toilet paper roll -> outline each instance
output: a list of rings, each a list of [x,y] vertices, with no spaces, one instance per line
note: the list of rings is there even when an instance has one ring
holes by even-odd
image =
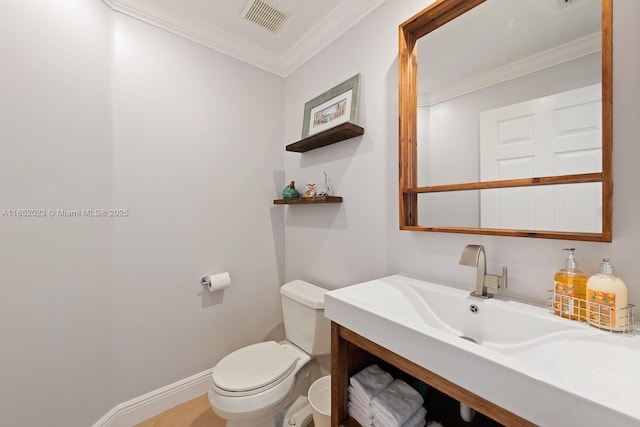
[[[217,274],[204,276],[201,280],[201,284],[207,287],[210,292],[215,292],[224,289],[230,285],[231,281],[230,276],[228,272],[225,272]]]

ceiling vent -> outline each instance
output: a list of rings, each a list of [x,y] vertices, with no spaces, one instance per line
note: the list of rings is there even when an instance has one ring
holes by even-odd
[[[292,14],[274,2],[269,0],[249,0],[242,11],[241,16],[251,22],[273,33],[277,33],[285,22],[289,17]]]

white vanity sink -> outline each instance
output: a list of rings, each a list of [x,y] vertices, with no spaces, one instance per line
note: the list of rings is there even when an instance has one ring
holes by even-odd
[[[552,315],[546,308],[498,298],[480,299],[469,295],[473,283],[465,290],[400,275],[395,275],[332,291],[326,294],[325,305],[326,317],[478,395],[530,421],[543,426],[603,425],[614,426],[640,426],[640,334],[615,334]]]

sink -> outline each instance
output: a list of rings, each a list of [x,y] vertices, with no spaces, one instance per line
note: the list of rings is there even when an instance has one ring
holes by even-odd
[[[544,338],[549,338],[557,334],[572,333],[595,333],[592,329],[583,325],[564,322],[558,322],[559,318],[548,316],[547,310],[540,311],[539,307],[518,303],[509,303],[495,299],[479,299],[470,295],[470,291],[399,276],[386,278],[386,282],[403,295],[397,300],[409,302],[410,306],[404,308],[407,313],[414,313],[420,317],[425,326],[433,327],[458,337],[463,336],[471,338],[478,344],[490,346],[495,348],[517,346],[532,344]],[[400,306],[387,306],[392,310],[397,310]]]
[[[445,285],[406,275],[394,275],[327,292],[325,300],[325,314],[328,318],[482,397],[537,424],[546,426],[597,425],[640,426],[640,406],[637,386],[640,382],[640,334],[615,334],[553,315],[544,307],[503,298],[480,299],[469,295],[472,286]]]

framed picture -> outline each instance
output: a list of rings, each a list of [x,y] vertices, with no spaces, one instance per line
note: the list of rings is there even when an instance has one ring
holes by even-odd
[[[346,122],[357,124],[357,118],[359,87],[360,83],[360,73],[352,77],[309,101],[305,105],[302,136],[303,139]]]

